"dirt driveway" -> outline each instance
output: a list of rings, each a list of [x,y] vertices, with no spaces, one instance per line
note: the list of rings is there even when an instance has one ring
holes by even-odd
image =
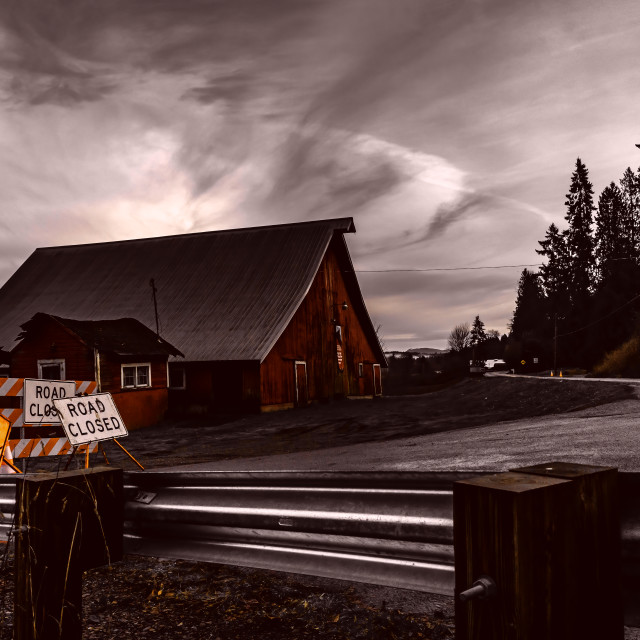
[[[461,419],[450,428],[434,430],[420,435],[334,447],[317,451],[300,451],[289,454],[214,462],[199,467],[218,470],[375,470],[418,471],[502,471],[518,467],[557,461],[563,461],[616,467],[621,471],[640,471],[640,401],[634,397],[596,406],[559,413],[507,420],[479,426],[465,424]],[[594,394],[598,383],[576,383],[591,384]],[[190,464],[185,469],[196,468]]]

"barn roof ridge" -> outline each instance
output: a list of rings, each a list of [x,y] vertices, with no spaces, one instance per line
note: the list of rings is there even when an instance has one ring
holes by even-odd
[[[270,225],[262,225],[240,228],[212,230],[156,236],[99,242],[91,242],[68,245],[57,245],[37,247],[34,252],[44,252],[52,250],[73,249],[113,245],[120,245],[136,243],[150,243],[156,241],[168,241],[176,239],[182,239],[229,234],[251,233],[290,228],[293,229],[305,226],[325,226],[330,224],[344,233],[355,233],[356,228],[352,217],[345,217],[310,220],[299,222],[281,223]]]

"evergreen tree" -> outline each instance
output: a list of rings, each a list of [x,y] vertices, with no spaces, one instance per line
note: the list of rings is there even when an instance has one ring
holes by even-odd
[[[524,269],[521,274],[518,286],[516,306],[511,323],[510,334],[515,340],[537,339],[542,333],[546,318],[546,303],[544,293],[542,289],[538,273]]]
[[[477,315],[474,320],[470,332],[470,343],[472,346],[476,346],[486,341],[487,337],[484,327],[484,323],[480,320],[479,316]]]
[[[535,252],[545,257],[547,261],[539,270],[541,284],[549,303],[548,307],[551,317],[557,314],[564,315],[568,314],[569,304],[570,278],[569,257],[567,244],[566,233],[560,233],[558,227],[552,223],[549,227],[545,236],[545,240],[539,242],[541,248]]]
[[[472,360],[474,365],[479,366],[483,366],[485,357],[483,344],[487,340],[484,325],[477,314],[472,324],[469,336],[470,338],[470,345],[472,348]]]
[[[579,157],[576,162],[576,169],[572,175],[569,193],[566,198],[567,213],[565,217],[568,223],[568,228],[566,237],[569,260],[570,284],[570,294],[573,310],[576,316],[583,316],[588,309],[589,297],[592,292],[595,266],[592,230],[594,206],[593,201],[593,189],[588,177],[588,170]]]
[[[621,189],[612,183],[604,189],[599,199],[595,235],[598,270],[598,286],[591,302],[592,318],[596,323],[581,334],[581,338],[587,364],[593,364],[602,359],[607,352],[614,349],[627,340],[637,327],[637,314],[639,306],[637,302],[631,306],[626,305],[640,293],[640,267],[637,262],[635,242],[639,239],[635,225],[635,216],[629,212],[632,200],[629,196],[632,185],[633,174],[630,170],[625,173],[626,188]],[[611,311],[626,306],[624,312],[610,316]]]
[[[598,206],[598,212],[594,237],[595,243],[595,254],[600,286],[606,285],[625,269],[624,260],[630,257],[630,240],[622,224],[625,217],[625,209],[621,190],[613,183],[605,188],[600,196]]]
[[[510,332],[508,344],[505,348],[505,358],[510,366],[520,367],[521,362],[525,363],[525,368],[536,367],[535,359],[538,359],[537,366],[549,359],[548,354],[549,348],[545,344],[544,336],[547,317],[547,302],[543,291],[538,273],[524,269],[519,279],[516,306],[510,326]]]
[[[620,186],[623,205],[623,212],[621,220],[621,230],[627,242],[630,252],[630,256],[637,261],[640,255],[640,168],[637,175],[628,167],[625,171],[620,181]]]
[[[537,342],[548,351],[553,339],[555,325],[565,335],[557,346],[564,351],[565,360],[575,365],[588,366],[599,360],[605,353],[623,342],[637,329],[640,315],[640,301],[629,305],[640,293],[640,168],[637,174],[627,167],[618,185],[612,182],[603,191],[599,198],[597,210],[594,206],[593,191],[585,164],[578,157],[565,201],[567,229],[561,232],[555,224],[550,225],[537,253],[546,259],[538,275],[524,270],[520,279],[516,307],[510,327],[510,347],[519,349],[524,360],[532,342]],[[624,309],[624,313],[611,314],[611,310]]]

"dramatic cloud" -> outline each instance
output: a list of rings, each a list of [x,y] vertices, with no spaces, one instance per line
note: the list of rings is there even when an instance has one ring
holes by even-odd
[[[444,346],[450,328],[479,314],[488,326],[507,330],[520,269],[410,272],[398,270],[537,263],[536,247],[551,220],[562,226],[564,196],[577,155],[586,160],[596,191],[621,176],[627,165],[637,166],[639,70],[640,10],[632,0],[619,0],[614,6],[545,0],[534,4],[520,0],[431,0],[165,0],[10,0],[0,4],[0,189],[3,195],[0,219],[0,280],[6,279],[37,246],[99,241],[352,215],[359,233],[347,238],[369,308],[389,347]]]

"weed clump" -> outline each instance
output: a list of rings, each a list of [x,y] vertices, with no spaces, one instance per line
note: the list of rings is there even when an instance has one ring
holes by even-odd
[[[593,368],[593,375],[601,377],[629,377],[631,378],[640,377],[640,335],[636,335],[614,350],[605,355],[604,359],[597,365]]]

